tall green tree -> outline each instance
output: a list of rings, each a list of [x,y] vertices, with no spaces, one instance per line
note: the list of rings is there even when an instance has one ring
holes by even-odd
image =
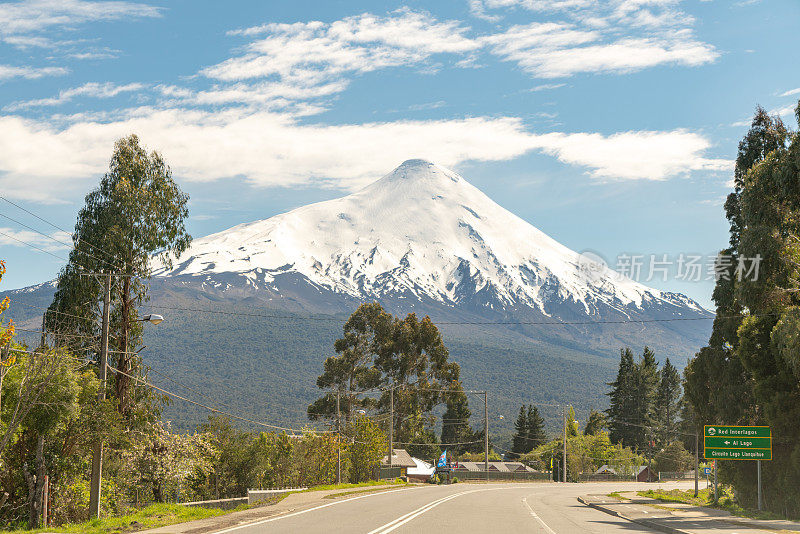
[[[348,319],[343,328],[343,336],[334,342],[335,355],[327,358],[324,363],[324,372],[317,378],[317,387],[330,391],[309,406],[307,411],[310,419],[314,420],[324,418],[333,419],[336,415],[336,393],[330,390],[339,391],[340,407],[345,427],[353,419],[355,411],[360,409],[367,410],[376,406],[375,399],[362,392],[378,387],[383,377],[374,364],[376,357],[390,349],[394,319],[390,314],[386,313],[378,303],[364,303]]]
[[[536,406],[528,405],[526,416],[527,438],[527,444],[525,452],[529,452],[535,448],[547,442],[547,436],[544,427],[544,419]]]
[[[54,300],[46,312],[46,328],[55,334],[60,343],[83,349],[84,338],[75,336],[96,336],[99,332],[99,303],[102,297],[103,280],[85,274],[103,271],[112,273],[112,294],[113,306],[111,330],[113,342],[114,367],[122,373],[131,374],[136,372],[135,348],[141,344],[141,327],[137,320],[137,308],[148,296],[148,281],[153,265],[171,266],[172,259],[188,247],[191,239],[185,228],[188,197],[180,190],[163,158],[156,152],[147,153],[135,134],[116,141],[108,172],[101,179],[99,187],[87,195],[77,219],[69,261],[60,273]],[[134,403],[130,377],[116,373],[114,390],[120,413],[129,413]]]
[[[530,451],[528,436],[529,431],[527,410],[523,404],[520,408],[518,416],[515,422],[515,432],[512,438],[512,452],[519,456]]]
[[[636,366],[635,379],[635,384],[633,392],[634,400],[631,412],[628,416],[628,421],[632,424],[634,441],[629,445],[642,452],[653,438],[651,429],[654,425],[655,417],[655,403],[659,381],[658,363],[653,352],[649,347],[645,347],[641,357]]]
[[[608,394],[609,398],[609,407],[606,411],[608,420],[609,436],[612,443],[621,443],[627,446],[633,445],[636,441],[636,427],[630,426],[629,421],[635,409],[635,399],[636,375],[637,371],[632,350],[628,348],[620,349],[620,361],[616,379],[608,384],[611,388]]]
[[[730,226],[730,246],[719,253],[717,261],[717,281],[713,296],[718,311],[709,342],[689,363],[685,371],[685,393],[698,424],[767,424],[780,439],[773,440],[773,460],[762,465],[764,501],[769,510],[800,517],[800,493],[796,481],[800,475],[800,401],[800,373],[796,367],[798,321],[800,274],[798,267],[800,235],[800,135],[788,130],[778,117],[771,117],[759,106],[748,132],[740,143],[734,174],[734,190],[729,196],[725,206]],[[755,506],[755,468],[745,462],[721,462],[720,475],[723,481],[733,484],[741,501],[746,505]],[[800,124],[799,107],[796,115]]]
[[[660,449],[676,439],[676,434],[678,423],[681,395],[681,379],[677,370],[667,357],[659,374],[659,381],[654,408],[654,420],[656,431],[656,442]]]
[[[344,327],[344,336],[334,343],[338,355],[326,359],[324,372],[318,379],[318,386],[329,391],[308,407],[309,418],[330,417],[335,413],[335,391],[339,390],[346,403],[345,409],[348,413],[353,409],[377,409],[379,413],[387,413],[393,405],[394,439],[399,442],[423,442],[430,445],[426,450],[432,451],[438,447],[438,440],[432,431],[435,421],[432,412],[435,407],[449,402],[448,410],[468,413],[467,401],[460,384],[460,366],[449,360],[449,353],[438,329],[428,316],[420,319],[413,313],[401,319],[386,313],[378,303],[360,305]],[[368,396],[349,392],[381,388],[382,394],[376,401]],[[452,427],[448,432],[456,432]]]
[[[464,452],[471,451],[483,445],[479,443],[471,443],[479,441],[469,422],[471,415],[466,394],[461,389],[461,384],[452,386],[457,391],[446,394],[445,401],[446,409],[443,415],[443,419],[441,439],[441,444],[457,444],[445,446],[456,456]]]

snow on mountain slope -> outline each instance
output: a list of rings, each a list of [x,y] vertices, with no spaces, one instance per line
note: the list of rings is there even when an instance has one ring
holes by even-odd
[[[356,193],[337,199],[309,205],[260,221],[244,224],[194,241],[191,247],[175,261],[172,269],[156,269],[156,276],[208,276],[224,273],[243,274],[253,285],[274,282],[278,277],[294,272],[333,292],[359,298],[378,298],[401,295],[455,306],[479,296],[483,307],[529,307],[548,315],[563,304],[593,317],[610,307],[624,314],[647,307],[667,308],[671,314],[705,312],[699,305],[682,295],[655,290],[618,275],[607,268],[587,269],[586,258],[562,245],[497,204],[453,171],[424,160],[408,160],[384,177]]]

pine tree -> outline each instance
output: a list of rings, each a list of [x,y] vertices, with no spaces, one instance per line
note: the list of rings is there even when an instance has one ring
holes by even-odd
[[[512,439],[512,451],[517,457],[527,452],[528,440],[528,419],[524,404],[522,405],[519,411],[518,417],[515,423],[515,432]]]
[[[475,434],[469,423],[471,412],[468,406],[468,402],[467,395],[460,391],[456,393],[448,393],[446,400],[446,410],[443,416],[443,421],[441,439],[442,444],[453,443],[461,444],[459,445],[446,446],[454,455],[458,455],[470,449],[469,441],[476,441]]]
[[[634,360],[633,353],[630,348],[620,349],[620,361],[616,380],[608,384],[612,390],[607,394],[610,398],[609,407],[606,411],[608,422],[610,440],[614,443],[619,443],[630,447],[635,441],[635,427],[627,424],[634,409],[634,395],[636,367]]]
[[[529,405],[528,407],[526,419],[527,419],[527,441],[526,452],[529,452],[535,448],[547,442],[547,436],[544,427],[544,420],[537,407]]]
[[[655,420],[657,444],[661,448],[665,447],[676,438],[675,433],[679,411],[681,394],[680,377],[677,370],[667,358],[659,374],[660,379],[656,396],[655,409]]]
[[[654,422],[655,403],[659,380],[658,364],[651,349],[645,347],[642,356],[635,367],[634,375],[633,402],[626,420],[630,424],[633,440],[629,445],[638,450],[644,450],[648,443],[649,427],[653,426]]]

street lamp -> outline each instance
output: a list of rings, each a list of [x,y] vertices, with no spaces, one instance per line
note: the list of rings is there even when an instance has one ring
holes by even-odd
[[[147,322],[149,322],[155,325],[161,324],[160,323],[164,320],[162,316],[157,314],[147,314],[140,319],[140,321]]]

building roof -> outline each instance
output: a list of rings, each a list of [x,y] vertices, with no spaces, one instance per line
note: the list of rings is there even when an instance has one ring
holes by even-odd
[[[637,476],[642,473],[646,470],[649,470],[649,467],[646,465],[642,466],[638,466],[636,472]]]
[[[510,471],[504,462],[499,462],[493,461],[488,463],[488,467],[489,471],[510,472]],[[481,465],[482,468],[485,467],[482,463]],[[480,469],[483,470],[485,469]]]
[[[596,474],[603,474],[605,473],[616,474],[616,470],[612,468],[606,464],[606,465],[601,466],[595,473]]]
[[[520,462],[505,462],[506,467],[509,471],[514,472],[534,472],[534,470],[528,466],[525,465]]]
[[[393,449],[391,465],[395,467],[416,468],[417,466],[413,459],[405,449]],[[384,456],[381,461],[381,465],[390,465],[387,456]]]
[[[435,471],[435,467],[432,465],[419,459],[412,457],[412,459],[415,463],[416,467],[407,469],[407,475],[423,475],[428,476],[432,475]]]
[[[483,467],[482,463],[479,470],[477,462],[463,461],[459,461],[453,465],[453,468],[459,470],[463,470],[475,472],[479,471],[483,471]]]

